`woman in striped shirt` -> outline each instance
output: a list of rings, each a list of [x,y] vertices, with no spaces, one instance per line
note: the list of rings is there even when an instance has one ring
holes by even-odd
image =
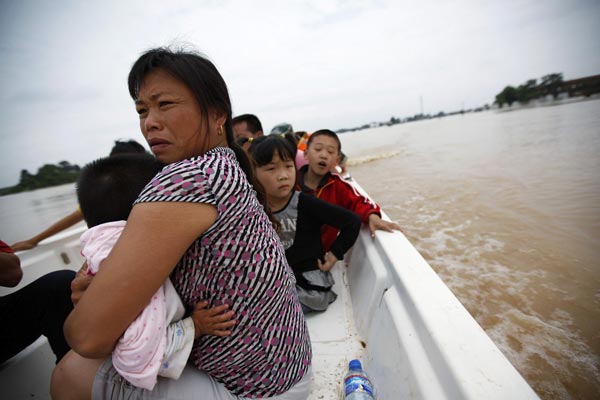
[[[225,82],[211,62],[195,53],[159,48],[144,53],[133,66],[129,76],[129,89],[139,115],[141,130],[156,157],[166,166],[146,187],[136,201],[122,235],[91,283],[78,279],[73,284],[76,307],[65,323],[65,334],[73,349],[55,369],[52,382],[52,398],[183,398],[232,399],[250,398],[303,399],[308,397],[310,382],[311,350],[308,332],[294,286],[295,279],[286,261],[284,251],[253,185],[252,170],[243,150],[235,145],[231,125],[231,106]],[[235,313],[236,325],[229,336],[201,336],[194,344],[188,366],[178,381],[160,379],[152,392],[132,386],[118,376],[107,357],[121,334],[147,303],[163,281],[169,277],[189,311],[198,301],[207,300],[210,306],[225,304]]]

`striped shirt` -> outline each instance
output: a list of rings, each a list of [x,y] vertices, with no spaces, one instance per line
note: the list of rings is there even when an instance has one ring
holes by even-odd
[[[136,203],[163,201],[192,202],[211,204],[217,208],[218,216],[214,224],[190,246],[171,274],[171,279],[188,310],[192,310],[199,300],[208,300],[211,306],[227,303],[234,312],[237,322],[230,336],[224,337],[205,335],[195,341],[190,359],[196,366],[224,384],[232,393],[239,396],[270,397],[287,391],[303,377],[310,365],[312,356],[309,335],[295,289],[295,278],[287,263],[282,245],[237,160],[233,151],[228,148],[215,148],[201,156],[188,159],[166,166],[144,189]]]

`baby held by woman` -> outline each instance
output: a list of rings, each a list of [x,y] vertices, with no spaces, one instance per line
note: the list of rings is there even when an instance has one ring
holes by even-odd
[[[199,302],[191,316],[184,318],[186,311],[171,281],[167,279],[154,295],[150,302],[132,323],[119,340],[112,354],[112,360],[116,370],[130,383],[141,388],[152,390],[159,376],[175,379],[179,378],[190,355],[194,339],[202,334],[227,335],[235,323],[232,311],[227,311],[227,305],[221,305],[205,311],[208,302]],[[109,254],[126,225],[126,221],[135,200],[141,191],[162,168],[161,164],[150,154],[125,154],[99,159],[88,164],[83,168],[77,183],[77,194],[82,214],[89,229],[81,235],[82,254],[86,260],[85,274],[94,275],[98,273],[102,263]]]

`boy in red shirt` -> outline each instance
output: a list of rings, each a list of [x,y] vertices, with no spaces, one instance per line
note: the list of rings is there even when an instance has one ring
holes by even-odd
[[[304,155],[308,162],[308,164],[299,169],[296,189],[342,207],[352,210],[360,217],[363,223],[368,223],[372,237],[378,229],[390,232],[394,230],[401,230],[400,226],[395,223],[381,219],[381,208],[369,198],[361,194],[353,185],[336,174],[329,172],[340,161],[341,153],[341,143],[336,133],[330,130],[324,129],[315,132],[310,136]],[[328,251],[338,233],[337,229],[325,225],[321,231],[324,251]]]

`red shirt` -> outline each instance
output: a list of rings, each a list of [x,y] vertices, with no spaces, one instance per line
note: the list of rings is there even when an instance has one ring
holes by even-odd
[[[4,242],[0,240],[0,252],[7,253],[14,253],[13,249],[8,245]]]
[[[353,184],[345,180],[338,175],[329,173],[325,175],[315,190],[309,188],[304,185],[304,175],[308,169],[308,165],[301,168],[298,172],[298,181],[295,189],[311,195],[312,195],[331,203],[350,210],[358,215],[363,223],[368,223],[369,216],[374,213],[381,216],[381,210],[379,206],[369,198],[360,193]],[[327,252],[337,236],[339,231],[335,228],[328,226],[324,226],[321,231],[322,242],[324,251]]]

